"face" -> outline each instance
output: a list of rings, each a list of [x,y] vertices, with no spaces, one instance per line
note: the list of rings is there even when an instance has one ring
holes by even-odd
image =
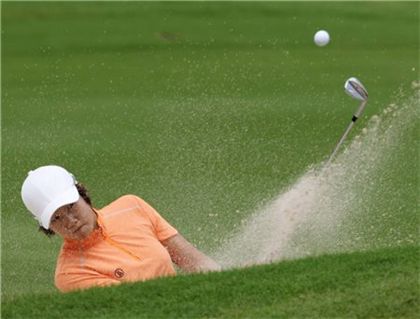
[[[65,239],[77,240],[81,240],[87,237],[97,226],[97,216],[91,207],[86,203],[81,196],[78,201],[72,204],[66,205],[61,207],[55,211],[51,218],[50,225],[50,229]]]

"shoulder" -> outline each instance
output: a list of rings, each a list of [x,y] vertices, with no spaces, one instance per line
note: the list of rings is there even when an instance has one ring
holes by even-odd
[[[135,195],[127,194],[129,195],[124,195],[116,199],[107,205],[100,209],[100,210],[105,212],[106,211],[113,210],[121,208],[127,208],[136,206],[140,206],[140,202],[143,200],[141,198]]]
[[[136,195],[128,194],[129,195],[124,195],[118,198],[109,204],[99,210],[101,215],[106,218],[122,213],[126,214],[130,212],[143,213],[143,214],[147,212],[149,207],[147,203],[142,199]]]

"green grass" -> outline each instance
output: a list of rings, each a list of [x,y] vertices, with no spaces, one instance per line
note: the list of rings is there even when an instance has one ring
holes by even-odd
[[[349,139],[358,134],[372,115],[379,113],[390,103],[401,103],[400,90],[407,96],[412,96],[411,83],[419,80],[419,2],[304,2],[300,3],[284,2],[167,2],[101,2],[2,2],[2,139],[1,162],[2,298],[8,302],[30,294],[34,298],[51,294],[56,299],[53,277],[56,256],[61,242],[58,238],[49,240],[36,231],[36,222],[29,217],[20,199],[20,187],[28,170],[50,163],[62,165],[74,173],[90,189],[95,205],[101,207],[122,194],[133,193],[147,200],[189,239],[204,251],[211,252],[248,216],[290,184],[310,166],[325,160],[350,119],[356,103],[343,93],[342,86],[349,76],[358,76],[369,89],[369,103],[364,116],[356,126]],[[398,148],[386,155],[386,163],[378,168],[376,180],[361,180],[359,193],[372,188],[371,198],[363,204],[356,235],[372,247],[409,244],[408,239],[418,243],[418,173],[418,143],[418,125],[407,125]],[[313,33],[320,28],[330,31],[332,42],[325,48],[317,48],[312,41]],[[274,304],[255,309],[255,316],[275,316],[280,310]],[[251,293],[246,286],[237,296],[239,306],[225,316],[248,316],[237,309],[249,309],[240,302],[240,295]],[[240,274],[211,274],[217,285],[224,286],[223,280]],[[153,284],[175,287],[188,276]],[[318,290],[306,297],[324,306]],[[378,270],[378,290],[381,278],[386,282],[385,273]],[[347,289],[332,295],[345,299]],[[369,307],[360,305],[360,313],[368,313]],[[294,304],[299,305],[299,296],[294,294]],[[248,271],[258,277],[259,269]],[[347,302],[357,308],[358,300]],[[302,284],[311,285],[311,276]],[[192,277],[198,283],[206,278]],[[276,272],[277,266],[266,266]]]
[[[408,247],[370,252],[325,256],[226,272],[161,279],[147,282],[107,288],[98,288],[86,291],[67,294],[55,293],[23,296],[2,304],[2,315],[8,318],[180,318],[266,318],[293,317],[318,318],[323,317],[370,318],[416,318],[419,310],[419,282],[412,279],[418,276],[418,259],[419,249],[415,247]]]

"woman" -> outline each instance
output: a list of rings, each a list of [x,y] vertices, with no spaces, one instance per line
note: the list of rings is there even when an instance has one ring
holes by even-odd
[[[38,221],[42,230],[48,235],[59,234],[64,240],[58,259],[55,274],[55,283],[58,289],[63,292],[97,286],[105,286],[124,282],[141,281],[158,277],[176,275],[172,262],[187,272],[213,271],[220,270],[220,265],[199,251],[185,239],[145,201],[133,195],[122,196],[102,209],[93,208],[86,189],[74,179],[73,175],[61,167],[52,165],[41,167],[29,173],[22,186],[22,198],[25,205]]]

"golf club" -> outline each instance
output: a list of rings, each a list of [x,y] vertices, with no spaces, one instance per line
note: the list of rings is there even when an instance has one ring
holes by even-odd
[[[357,111],[355,112],[349,125],[340,139],[329,158],[326,165],[328,166],[332,160],[335,156],[339,148],[348,135],[354,124],[361,115],[367,103],[368,96],[368,92],[360,81],[354,77],[350,77],[345,83],[344,88],[346,93],[355,99],[362,101]]]

